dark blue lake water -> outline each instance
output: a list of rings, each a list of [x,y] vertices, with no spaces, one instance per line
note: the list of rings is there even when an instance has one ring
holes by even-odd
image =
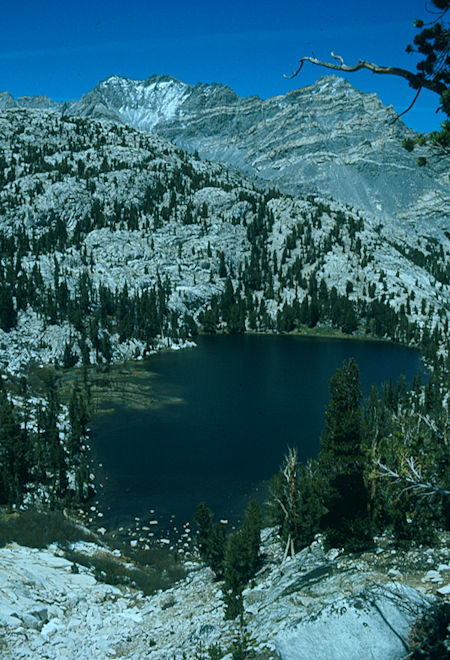
[[[345,359],[354,357],[359,365],[362,389],[367,393],[372,383],[380,384],[390,377],[395,382],[401,373],[411,382],[420,365],[420,355],[415,351],[386,343],[289,336],[208,336],[198,338],[198,348],[160,354],[139,365],[138,369],[146,371],[157,396],[172,402],[142,410],[115,404],[113,412],[93,419],[93,444],[95,459],[103,464],[100,474],[104,487],[98,495],[106,526],[115,527],[139,515],[144,525],[147,519],[159,519],[158,531],[168,529],[171,517],[178,523],[190,520],[197,504],[206,500],[219,518],[237,519],[248,499],[263,488],[261,484],[277,471],[288,447],[297,447],[301,461],[317,455],[323,422],[323,413],[329,397],[328,380]]]

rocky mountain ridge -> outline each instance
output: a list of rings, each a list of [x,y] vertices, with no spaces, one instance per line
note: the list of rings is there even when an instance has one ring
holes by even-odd
[[[197,151],[201,157],[231,165],[245,173],[273,183],[287,192],[304,194],[317,193],[357,207],[381,217],[397,217],[407,220],[426,216],[438,219],[449,218],[449,189],[448,168],[445,162],[434,159],[424,169],[416,166],[417,153],[410,154],[402,146],[402,140],[414,134],[398,117],[391,106],[385,107],[375,94],[361,93],[345,80],[334,76],[323,76],[313,85],[279,96],[263,100],[256,96],[241,98],[228,87],[218,84],[189,85],[169,76],[152,76],[143,82],[117,76],[112,76],[101,82],[78,101],[71,101],[65,104],[45,102],[42,97],[14,99],[6,93],[0,94],[0,108],[31,107],[54,109],[74,116],[107,119],[163,136],[192,153]]]
[[[85,338],[89,360],[95,362],[95,344],[110,334],[114,359],[141,355],[164,338],[171,337],[171,324],[193,314],[196,323],[204,323],[203,313],[219,315],[212,325],[238,332],[246,328],[292,330],[300,322],[316,325],[322,309],[325,321],[354,332],[358,327],[358,315],[396,313],[423,328],[444,327],[448,316],[450,239],[447,222],[430,219],[406,225],[399,221],[384,221],[314,196],[304,200],[261,188],[222,167],[185,154],[164,139],[109,122],[76,118],[41,110],[16,109],[4,111],[0,117],[1,159],[4,166],[0,194],[4,295],[10,310],[0,329],[0,359],[3,367],[13,371],[35,359],[46,362],[60,359],[65,345],[71,339],[76,356],[81,360],[82,321],[68,318],[84,298],[85,319],[96,317],[97,304],[106,305],[99,328],[97,319]],[[116,332],[110,321],[114,303],[125,287],[127,299],[134,295],[136,305],[155,287],[164,292],[165,325],[151,335]],[[386,318],[375,332],[382,336],[390,332],[400,340],[403,321]],[[229,292],[227,305],[233,306],[233,319],[223,316],[223,302],[217,306],[227,287],[227,275],[234,290]],[[174,336],[182,343],[186,335],[176,329]]]

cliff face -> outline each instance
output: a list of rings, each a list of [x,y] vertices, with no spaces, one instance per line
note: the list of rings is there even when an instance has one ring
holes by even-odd
[[[190,86],[167,76],[154,76],[143,82],[113,77],[102,82],[78,102],[70,105],[68,111],[77,115],[112,119],[143,130],[150,130],[169,139],[188,151],[198,151],[202,157],[227,164],[271,182],[291,193],[317,192],[363,209],[379,216],[405,215],[410,218],[431,215],[440,218],[445,211],[436,202],[436,194],[448,194],[448,178],[444,162],[418,169],[416,163],[417,153],[409,154],[402,146],[403,139],[413,133],[397,117],[392,107],[385,107],[375,94],[361,93],[343,79],[332,76],[323,76],[314,85],[263,101],[258,97],[240,98],[229,88],[219,84]]]
[[[416,161],[418,151],[409,154],[402,146],[403,139],[414,134],[397,117],[392,107],[385,107],[375,94],[361,93],[345,80],[334,76],[323,76],[314,85],[280,96],[263,100],[256,96],[242,98],[221,83],[189,85],[168,76],[157,75],[140,82],[115,75],[101,82],[79,100],[63,105],[45,101],[44,97],[23,97],[16,101],[6,93],[0,94],[0,110],[12,107],[45,107],[77,116],[112,120],[141,130],[153,132],[167,138],[188,151],[198,151],[203,158],[221,162],[268,181],[290,193],[319,193],[385,218],[401,217],[402,221],[426,217],[438,219],[448,216],[448,204],[441,201],[449,198],[448,163],[433,160],[425,168],[417,168]]]

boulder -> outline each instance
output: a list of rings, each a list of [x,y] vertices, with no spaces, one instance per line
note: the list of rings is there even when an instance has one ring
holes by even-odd
[[[320,610],[304,616],[281,632],[276,639],[276,648],[281,660],[306,660],[310,659],[331,660],[353,660],[372,659],[395,660],[405,656],[408,651],[408,635],[418,614],[431,604],[431,600],[413,588],[396,583],[391,583],[384,586],[370,586],[351,596],[338,599]]]

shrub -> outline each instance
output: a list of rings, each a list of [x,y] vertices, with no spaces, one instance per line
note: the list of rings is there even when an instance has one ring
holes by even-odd
[[[149,550],[146,560],[150,562],[150,556],[154,557],[154,563],[139,566],[126,564],[122,560],[107,552],[100,551],[93,555],[85,555],[79,552],[69,550],[64,554],[68,560],[93,570],[96,580],[107,584],[128,586],[140,590],[146,595],[151,595],[161,589],[167,589],[177,580],[181,579],[185,574],[184,568],[178,563],[165,551],[163,561],[160,556],[162,552],[155,549],[155,553]]]
[[[89,531],[73,522],[60,511],[53,511],[45,512],[32,509],[11,514],[3,513],[0,518],[0,547],[11,542],[16,542],[22,545],[35,548],[43,548],[52,543],[57,543],[61,545],[82,540],[91,541],[95,538]]]
[[[407,657],[416,660],[425,660],[429,658],[436,660],[446,660],[448,657],[448,647],[450,640],[449,626],[450,624],[450,603],[443,602],[434,605],[424,612],[416,621],[410,633],[409,638],[410,653]]]

